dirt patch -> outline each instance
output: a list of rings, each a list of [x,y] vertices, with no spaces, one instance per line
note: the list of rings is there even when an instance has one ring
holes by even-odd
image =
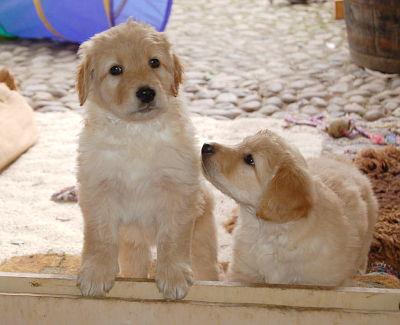
[[[9,259],[0,264],[0,272],[30,273],[59,274],[70,274],[72,275],[77,274],[80,266],[80,256],[65,254],[34,254],[36,255],[16,256]]]

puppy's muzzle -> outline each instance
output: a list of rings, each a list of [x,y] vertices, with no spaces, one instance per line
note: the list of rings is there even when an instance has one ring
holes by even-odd
[[[215,152],[215,147],[213,145],[205,143],[205,145],[204,143],[201,150],[202,156],[210,156],[214,154]]]
[[[156,91],[151,88],[147,86],[137,89],[136,96],[142,103],[147,103],[145,104],[151,103],[154,99],[156,95]]]

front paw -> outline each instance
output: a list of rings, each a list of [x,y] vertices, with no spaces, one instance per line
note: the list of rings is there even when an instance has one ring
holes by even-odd
[[[193,284],[193,276],[192,271],[189,265],[182,263],[183,264],[162,265],[158,267],[155,278],[157,286],[159,290],[164,296],[167,299],[175,300],[179,299],[183,299],[187,294],[191,285]]]
[[[87,263],[82,265],[78,278],[77,282],[81,292],[85,296],[103,296],[110,291],[114,284],[116,274],[118,273],[118,266],[114,267],[98,263]]]

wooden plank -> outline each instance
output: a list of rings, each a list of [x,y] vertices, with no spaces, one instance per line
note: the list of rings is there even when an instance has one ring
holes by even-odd
[[[343,19],[344,19],[344,0],[334,0],[334,15],[336,20]]]
[[[361,310],[359,311],[379,312],[383,311],[396,312],[400,317],[400,289],[350,288],[338,288],[334,289],[325,287],[301,286],[267,285],[246,286],[238,283],[204,282],[197,282],[191,289],[184,301],[200,303],[235,304],[274,306],[299,308]],[[76,285],[76,276],[34,274],[12,273],[0,273],[0,293],[6,294],[49,295],[67,296],[77,298],[82,298]],[[148,301],[165,301],[157,289],[153,281],[136,279],[117,279],[114,287],[106,297],[110,299]]]
[[[212,325],[217,324],[242,325],[249,324],[254,325],[297,324],[318,325],[325,324],[374,325],[378,324],[391,325],[400,325],[400,314],[396,312],[366,312],[331,309],[316,309],[263,306],[247,304],[246,305],[216,304],[196,302],[163,302],[147,300],[143,301],[133,301],[113,299],[79,299],[75,297],[61,296],[42,296],[0,294],[0,324],[61,325],[89,325],[93,324],[100,325],[119,324],[174,325],[178,324],[193,325]]]

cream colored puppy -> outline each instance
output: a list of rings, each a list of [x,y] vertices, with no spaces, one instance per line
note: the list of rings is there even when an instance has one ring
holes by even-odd
[[[229,267],[228,278],[233,281],[278,283],[292,284],[339,285],[359,271],[365,271],[370,244],[377,215],[377,202],[373,194],[369,180],[350,164],[327,158],[318,158],[305,160],[297,149],[292,147],[280,137],[269,131],[262,131],[233,147],[228,147],[217,144],[205,144],[202,149],[203,167],[206,176],[216,187],[239,203],[240,209],[239,221],[234,233],[233,259]]]
[[[131,21],[94,36],[80,47],[81,63],[79,67],[77,85],[80,102],[86,109],[85,125],[80,136],[78,163],[79,202],[84,218],[84,243],[81,268],[78,282],[83,295],[101,295],[110,290],[119,271],[125,276],[138,277],[147,277],[151,260],[150,247],[155,244],[157,248],[156,282],[160,291],[169,299],[181,299],[186,295],[192,282],[191,256],[193,264],[194,278],[204,280],[218,280],[216,233],[212,212],[213,204],[201,181],[200,160],[197,152],[193,128],[178,98],[178,90],[182,77],[182,68],[178,59],[171,51],[169,43],[164,35],[147,26]]]

